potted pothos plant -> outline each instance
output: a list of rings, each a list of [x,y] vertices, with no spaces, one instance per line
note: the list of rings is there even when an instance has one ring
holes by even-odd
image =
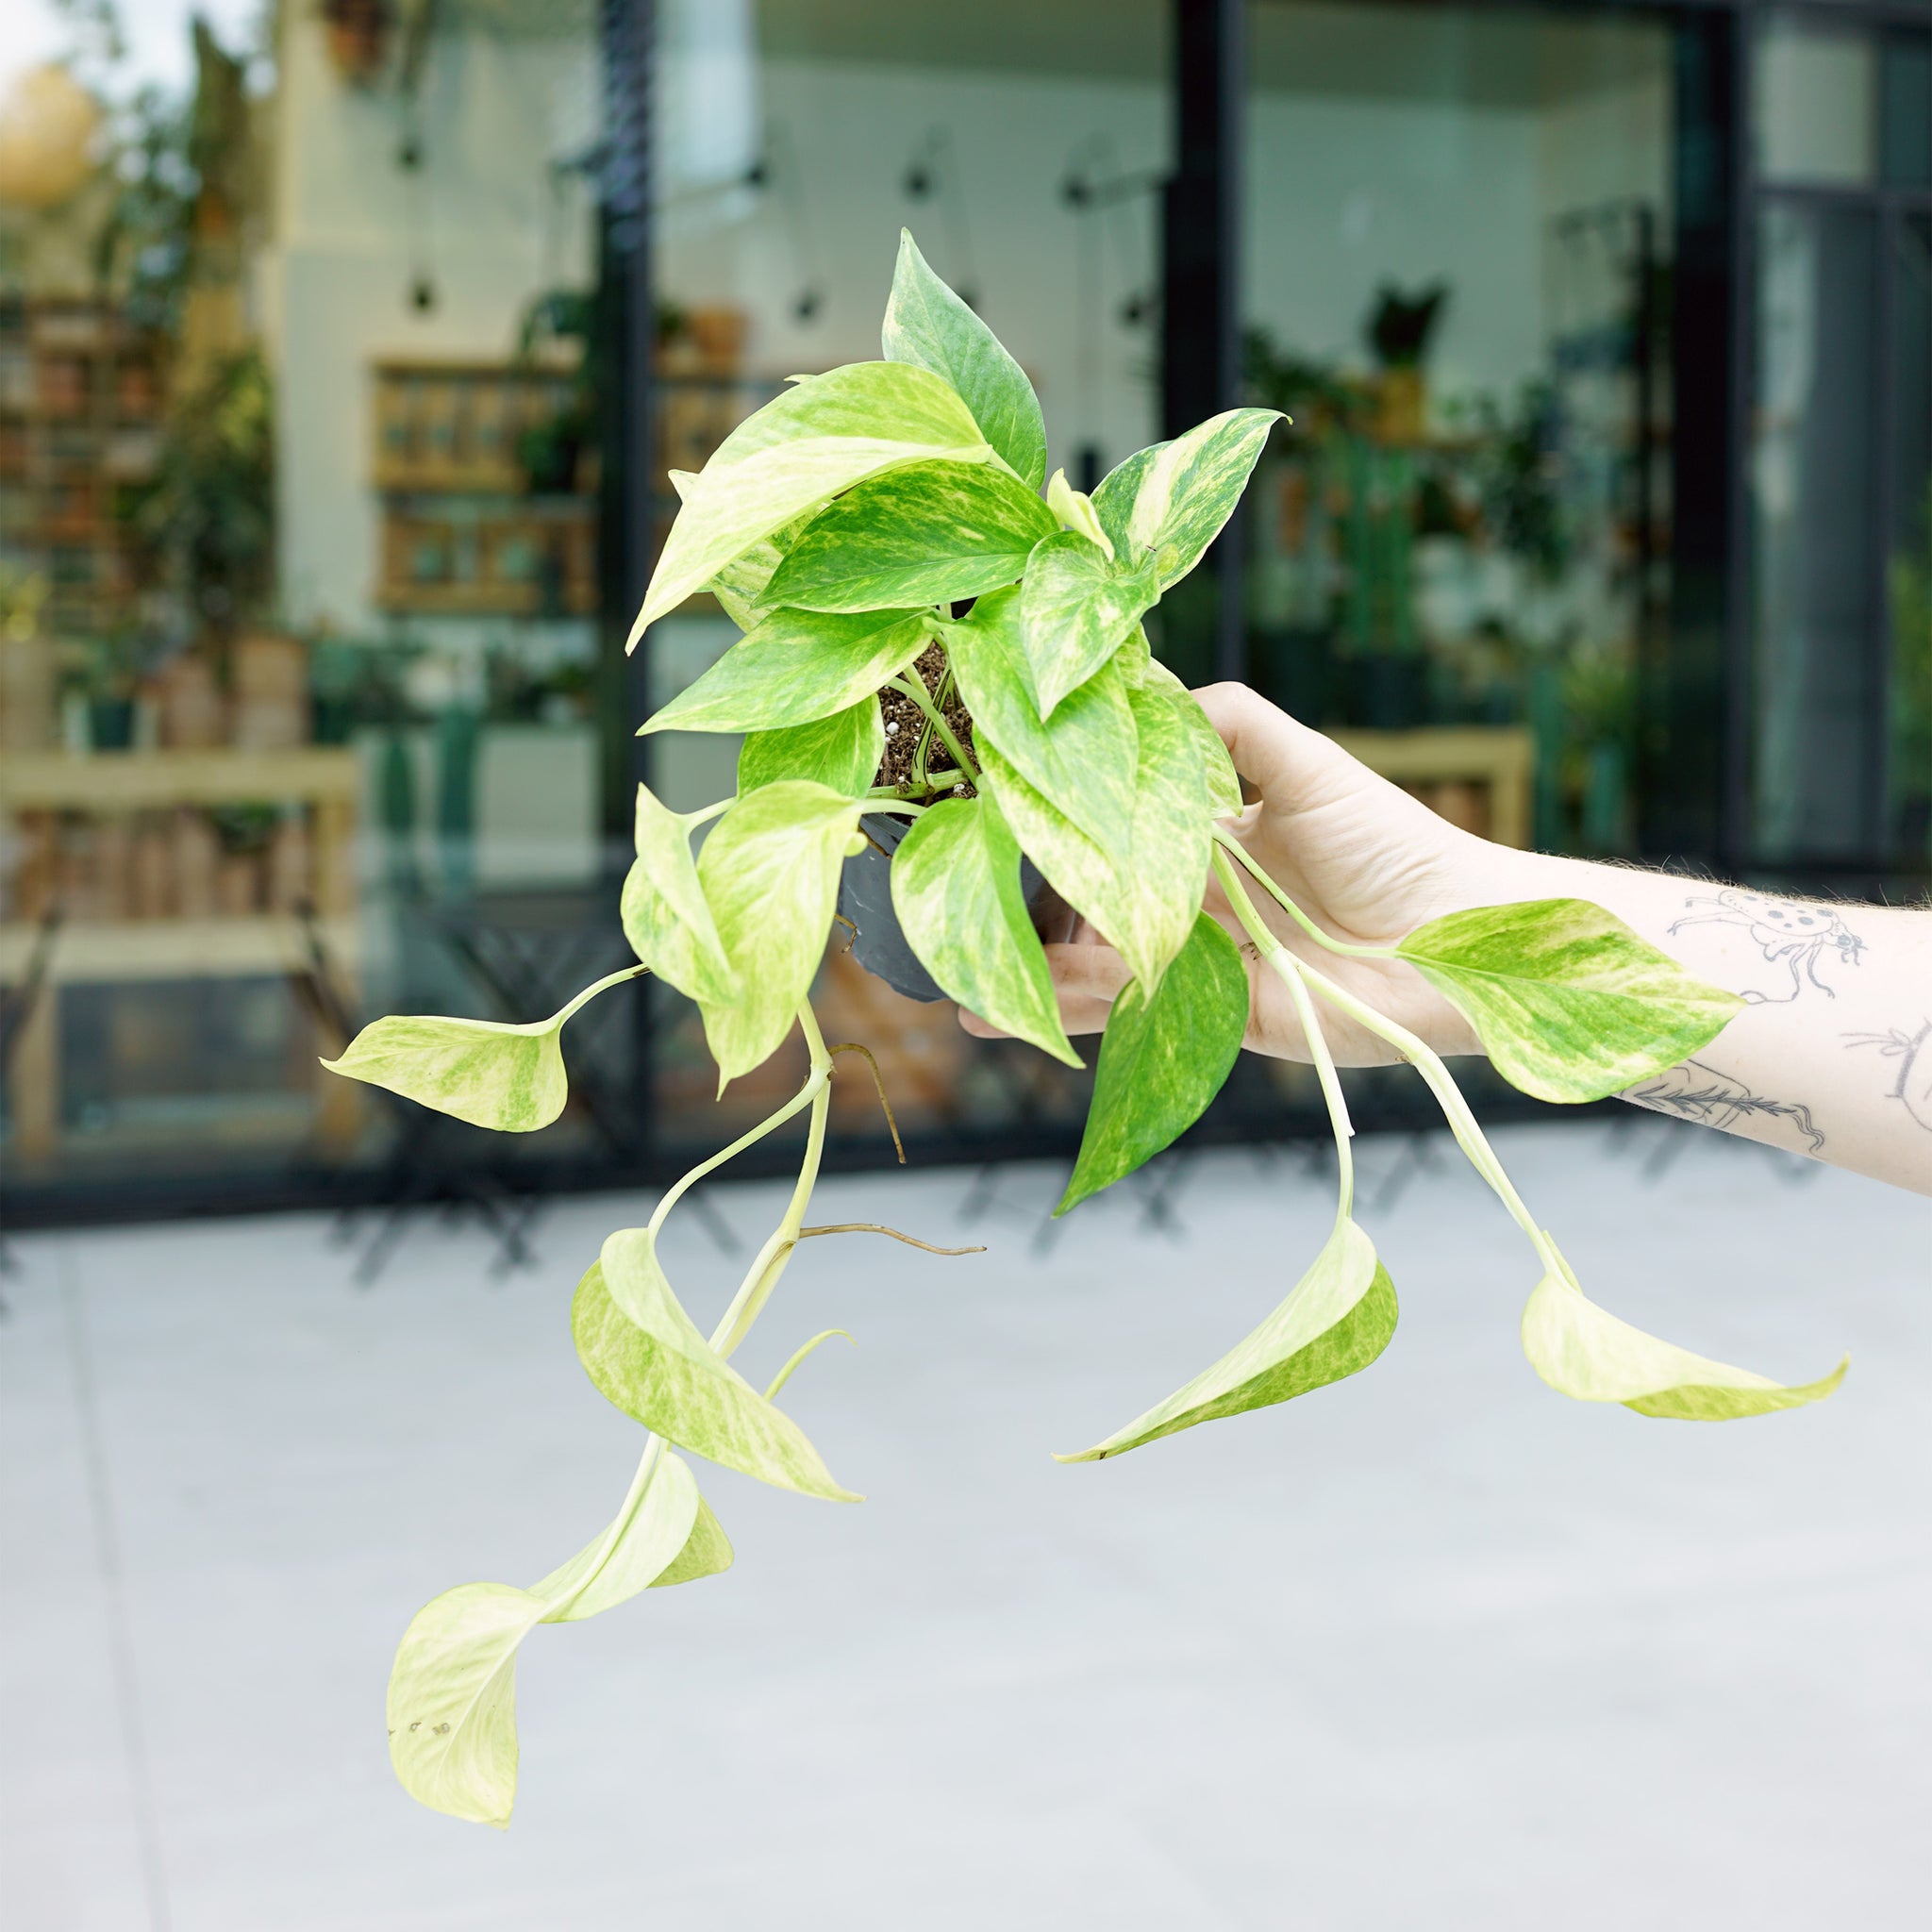
[[[1257,908],[1270,899],[1322,949],[1407,960],[1463,1010],[1507,1077],[1544,1100],[1579,1103],[1617,1092],[1703,1048],[1741,1003],[1691,976],[1598,907],[1571,899],[1508,905],[1440,918],[1390,949],[1345,945],[1320,929],[1243,850],[1238,775],[1199,705],[1150,652],[1142,619],[1201,557],[1232,512],[1277,411],[1237,408],[1128,458],[1086,496],[1048,469],[1041,411],[1024,374],[975,314],[933,274],[904,237],[883,328],[884,358],[800,379],[731,433],[700,475],[676,477],[682,500],[631,638],[701,589],[713,593],[744,635],[643,728],[744,733],[735,796],[680,814],[641,786],[622,919],[640,961],[532,1024],[392,1016],[368,1026],[332,1065],[472,1123],[522,1133],[554,1121],[567,1097],[559,1032],[583,1003],[634,973],[654,972],[697,1003],[722,1084],[758,1067],[798,1028],[809,1052],[804,1084],[776,1112],[668,1188],[644,1224],[612,1232],[577,1284],[571,1316],[576,1349],[595,1388],[648,1432],[634,1478],[610,1524],[535,1584],[465,1583],[422,1608],[400,1642],[387,1700],[391,1759],[406,1788],[435,1809],[503,1826],[515,1790],[514,1659],[530,1631],[726,1569],[733,1553],[685,1457],[704,1457],[808,1497],[857,1502],[777,1399],[816,1336],[760,1391],[731,1363],[805,1237],[808,1206],[824,1149],[832,1060],[808,996],[832,928],[847,859],[890,855],[889,903],[908,953],[944,993],[1059,1061],[1081,1064],[1061,1024],[1022,865],[1109,937],[1134,973],[1101,1039],[1091,1110],[1061,1212],[1130,1173],[1197,1120],[1230,1072],[1248,1021],[1249,983],[1237,938],[1202,907],[1211,873],[1262,968],[1280,976],[1301,1018],[1333,1125],[1341,1178],[1332,1232],[1286,1298],[1218,1362],[1068,1462],[1106,1460],[1202,1423],[1285,1401],[1367,1367],[1396,1326],[1395,1289],[1354,1212],[1349,1118],[1319,1015],[1331,1007],[1384,1041],[1427,1082],[1463,1151],[1521,1226],[1538,1262],[1522,1337],[1536,1372],[1564,1393],[1668,1418],[1723,1420],[1814,1401],[1840,1377],[1788,1388],[1641,1334],[1594,1304],[1506,1174],[1442,1060],[1416,1037],[1282,945]],[[704,1335],[681,1307],[658,1254],[665,1221],[694,1182],[801,1112],[809,1122],[797,1185],[715,1329]]]

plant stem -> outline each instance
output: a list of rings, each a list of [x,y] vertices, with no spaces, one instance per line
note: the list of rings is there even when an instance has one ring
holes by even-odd
[[[1265,926],[1226,857],[1217,850],[1213,860],[1215,871],[1237,916],[1262,958],[1283,980],[1295,1006],[1330,1118],[1339,1159],[1338,1223],[1353,1212],[1354,1178],[1351,1141],[1354,1132],[1333,1058],[1303,976],[1303,968]]]
[[[712,805],[695,811],[680,815],[688,827],[693,827],[706,823],[721,815],[731,808],[737,801],[737,793],[717,802]]]
[[[916,675],[889,679],[887,688],[896,690],[912,700],[924,713],[970,782],[978,783],[978,770],[963,749],[925,689],[923,680]]]
[[[1326,950],[1352,957],[1392,958],[1400,957],[1396,948],[1365,946],[1341,941],[1324,932],[1295,904],[1236,839],[1217,824],[1212,833],[1215,843],[1237,860],[1312,940]]]
[[[584,989],[553,1017],[553,1023],[560,1027],[566,1022],[592,998],[613,986],[649,972],[649,967],[640,964],[611,974]]]
[[[1541,1229],[1520,1197],[1442,1059],[1416,1036],[1302,961],[1299,968],[1315,991],[1359,1024],[1392,1046],[1416,1068],[1436,1099],[1458,1145],[1521,1227],[1548,1271],[1568,1275],[1548,1234]]]
[[[602,1573],[620,1541],[629,1528],[644,1500],[666,1449],[663,1440],[654,1433],[648,1436],[645,1446],[625,1499],[603,1538],[596,1557],[577,1582],[559,1596],[545,1603],[541,1621],[554,1621],[580,1598]]]
[[[758,1254],[710,1339],[710,1345],[722,1357],[728,1357],[743,1338],[775,1287],[797,1242],[799,1230],[818,1175],[823,1154],[829,1105],[831,1059],[808,1001],[799,1007],[799,1019],[811,1057],[811,1115],[807,1147],[798,1181],[783,1219]]]
[[[809,1104],[829,1079],[829,1061],[822,1070],[815,1060],[801,1090],[784,1106],[724,1148],[695,1166],[672,1186],[660,1199],[647,1224],[654,1241],[670,1211],[693,1184],[782,1124]]]
[[[797,1189],[780,1226],[761,1250],[711,1338],[711,1347],[727,1357],[741,1340],[771,1293],[795,1243],[823,1155],[832,1063],[808,1002],[800,1004],[799,1016],[810,1055],[810,1070],[802,1091],[767,1120],[683,1176],[661,1199],[648,1224],[654,1241],[675,1201],[698,1179],[810,1104],[814,1109],[806,1156]],[[576,1601],[602,1571],[641,1507],[665,1449],[663,1440],[653,1432],[647,1441],[632,1483],[586,1574],[559,1598],[544,1606],[546,1622]],[[807,1352],[802,1350],[785,1373]]]

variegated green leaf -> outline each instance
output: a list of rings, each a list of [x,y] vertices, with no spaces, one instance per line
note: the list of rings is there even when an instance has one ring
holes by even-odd
[[[1061,1214],[1131,1172],[1170,1144],[1200,1117],[1226,1079],[1239,1053],[1248,1020],[1250,986],[1237,943],[1204,911],[1150,1001],[1134,982],[1115,1000],[1103,1038],[1091,1101],[1074,1170],[1055,1214]]]
[[[1586,901],[1560,899],[1503,905],[1447,915],[1410,933],[1397,950],[1471,1020],[1491,1062],[1515,1087],[1544,1100],[1573,1104],[1611,1095],[1693,1055],[1711,1041],[1744,1005],[1739,997],[1695,977],[1602,908]]]
[[[1193,694],[1164,663],[1148,658],[1142,683],[1167,694],[1176,719],[1183,724],[1206,770],[1210,814],[1217,819],[1240,815],[1243,808],[1241,783],[1225,744]]]
[[[531,1587],[531,1593],[548,1607],[543,1622],[580,1621],[611,1608],[649,1588],[667,1587],[721,1572],[731,1564],[733,1553],[686,1463],[667,1451],[660,1457],[634,1515],[607,1552],[608,1532],[601,1532],[572,1558]]]
[[[643,784],[639,784],[635,817],[636,883],[627,882],[623,909],[627,933],[641,959],[688,996],[715,1002],[730,999],[736,991],[731,967],[700,884],[691,844],[692,819],[670,810]],[[661,910],[644,908],[652,899],[661,903]]]
[[[701,588],[713,594],[741,633],[755,629],[776,605],[766,593],[770,579],[811,517],[797,517],[761,539],[722,569]]]
[[[1171,446],[1167,441],[1149,446],[1125,458],[1101,480],[1090,499],[1094,515],[1106,535],[1118,560],[1132,557],[1133,547],[1129,532],[1131,519],[1142,480],[1155,461]]]
[[[928,617],[919,611],[879,610],[836,615],[780,608],[772,612],[642,726],[641,735],[670,729],[720,732],[750,732],[815,722],[856,704],[917,658],[930,635]]]
[[[1041,408],[1027,377],[987,325],[925,263],[909,232],[903,227],[893,282],[882,331],[882,353],[892,361],[921,366],[942,377],[965,402],[985,440],[1028,488],[1037,490],[1045,475],[1046,439]]]
[[[1586,1402],[1617,1402],[1649,1416],[1693,1421],[1729,1420],[1807,1405],[1834,1392],[1847,1372],[1845,1359],[1825,1377],[1805,1385],[1787,1386],[1668,1344],[1620,1321],[1587,1299],[1565,1264],[1547,1273],[1526,1304],[1522,1329],[1524,1351],[1540,1377],[1561,1392]]]
[[[627,642],[630,649],[647,627],[772,532],[816,508],[866,476],[906,462],[935,458],[990,461],[993,456],[964,403],[942,378],[904,362],[858,363],[801,380],[736,427],[687,490]]]
[[[1213,417],[1159,449],[1141,474],[1126,530],[1129,556],[1152,556],[1163,591],[1191,572],[1234,510],[1279,411],[1243,408]]]
[[[972,597],[1019,579],[1037,542],[1056,530],[1054,517],[1040,498],[1003,469],[986,464],[936,462],[907,465],[866,480],[824,507],[805,528],[768,584],[770,602],[817,611],[868,611],[889,607],[914,608]]]
[[[509,1132],[532,1132],[556,1121],[567,1101],[567,1079],[558,1041],[563,1024],[595,994],[636,974],[628,967],[588,987],[548,1020],[520,1024],[438,1016],[388,1016],[364,1026],[338,1058],[320,1061],[327,1070],[394,1092],[477,1126]]]
[[[832,1500],[859,1500],[836,1483],[804,1432],[716,1354],[676,1301],[658,1263],[648,1228],[612,1234],[576,1291],[571,1313],[577,1352],[595,1386],[615,1406],[671,1442],[774,1486]]]
[[[514,1674],[517,1648],[542,1616],[543,1601],[528,1591],[501,1583],[472,1583],[442,1593],[419,1611],[405,1633],[391,1669],[386,1713],[392,1767],[405,1789],[423,1805],[453,1816],[504,1829],[509,1822],[515,1795],[518,1751],[514,1711]]]
[[[1019,845],[993,801],[983,795],[974,800],[944,800],[921,816],[896,849],[890,873],[893,908],[912,949],[948,996],[992,1024],[1074,1067],[1083,1064],[1065,1035],[1042,947],[1030,921],[1021,885]]]
[[[741,796],[716,824],[699,854],[698,873],[740,990],[729,1004],[701,1004],[708,1043],[724,1083],[761,1063],[785,1039],[820,962],[836,906],[841,867],[861,808],[859,801],[808,781],[782,780]]]
[[[1199,909],[1208,863],[1210,838],[1206,776],[1173,706],[1145,687],[1130,693],[1141,756],[1123,848],[1117,858],[1091,840],[1031,785],[992,742],[983,746],[981,763],[986,782],[1026,852],[1059,892],[1110,940],[1143,988],[1157,988],[1167,966],[1187,941]]]
[[[1115,559],[1112,540],[1099,519],[1088,494],[1072,488],[1062,468],[1055,472],[1046,490],[1047,507],[1065,529],[1086,537],[1099,548],[1110,562]]]
[[[744,741],[738,762],[738,785],[741,794],[784,779],[807,779],[856,797],[871,789],[883,758],[886,741],[883,716],[875,696],[870,693],[843,710],[808,724],[749,734]]]
[[[1124,682],[1111,665],[1091,678],[1059,706],[1051,724],[1042,721],[1035,705],[1020,635],[1020,591],[1007,589],[980,598],[968,621],[944,626],[948,657],[974,724],[975,742],[990,743],[1074,824],[1107,850],[1124,852],[1135,781],[1136,737]]]
[[[1061,530],[1041,541],[1029,561],[1021,593],[1021,640],[1041,717],[1050,721],[1062,699],[1099,671],[1126,641],[1157,596],[1151,561],[1123,569],[1084,535]]]
[[[1397,1324],[1397,1304],[1391,1282],[1367,1237],[1351,1220],[1342,1219],[1290,1297],[1231,1352],[1174,1393],[1090,1450],[1056,1458],[1065,1462],[1101,1460],[1202,1423],[1281,1403],[1359,1372],[1383,1353]]]
[[[580,1621],[645,1590],[683,1582],[727,1568],[733,1556],[721,1527],[700,1496],[687,1465],[667,1453],[657,1465],[636,1512],[609,1549],[608,1530],[529,1591],[493,1582],[464,1585],[436,1598],[413,1619],[396,1653],[388,1693],[388,1721],[392,1764],[404,1787],[422,1803],[448,1814],[503,1828],[509,1822],[516,1788],[518,1751],[514,1707],[514,1667],[519,1645],[539,1622]]]

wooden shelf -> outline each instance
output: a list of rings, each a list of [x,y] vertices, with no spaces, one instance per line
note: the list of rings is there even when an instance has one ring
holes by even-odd
[[[1489,799],[1489,836],[1501,845],[1526,847],[1530,834],[1530,792],[1534,763],[1534,741],[1529,730],[1519,726],[1433,726],[1396,731],[1338,730],[1327,734],[1335,742],[1381,775],[1398,784],[1418,785],[1466,783],[1486,787]]]
[[[354,806],[361,793],[360,765],[354,751],[344,747],[311,747],[277,752],[252,752],[227,749],[91,754],[12,753],[0,765],[0,808],[69,810],[114,813],[188,805],[314,801]]]
[[[165,919],[133,922],[71,923],[58,929],[47,963],[47,980],[50,985],[127,984],[172,979],[278,976],[307,965],[307,939],[301,921],[291,914],[258,914],[201,920]],[[22,980],[42,931],[36,924],[0,922],[0,984]],[[339,916],[319,921],[329,958],[353,973],[360,963],[360,926],[353,916]]]

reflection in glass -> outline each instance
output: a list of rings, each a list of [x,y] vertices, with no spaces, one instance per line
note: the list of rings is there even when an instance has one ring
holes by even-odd
[[[933,266],[979,309],[1034,381],[1054,440],[1048,462],[1085,482],[1158,437],[1157,190],[1167,170],[1166,0],[1062,0],[1048,8],[1005,0],[973,8],[856,0],[830,8],[685,0],[665,9],[656,138],[662,205],[652,267],[658,308],[653,408],[658,453],[656,541],[676,507],[667,472],[699,470],[725,434],[796,375],[874,358],[901,227],[909,225]],[[873,1047],[904,1130],[993,1133],[1076,1118],[1077,1095],[1060,1071],[1027,1050],[971,1045],[947,1008],[906,1000],[858,968],[836,941],[813,994],[829,1037]],[[714,1144],[730,1119],[760,1117],[795,1085],[802,1066],[788,1051],[733,1083],[720,1103],[694,1009],[664,993],[652,1051],[663,1135]],[[652,703],[667,703],[738,637],[716,600],[701,593],[654,625],[645,641]],[[651,784],[675,807],[692,808],[731,794],[738,745],[730,737],[669,732],[649,740]],[[877,1140],[884,1122],[862,1073],[835,1082],[834,1131]]]
[[[1893,305],[1895,400],[1888,414],[1893,426],[1891,541],[1888,572],[1892,648],[1890,688],[1890,830],[1901,858],[1932,857],[1932,214],[1905,215],[1894,226]]]
[[[1561,848],[1613,852],[1631,848],[1636,650],[1668,587],[1668,346],[1661,299],[1671,251],[1669,40],[1649,23],[1565,21],[1528,11],[1279,3],[1254,7],[1244,307],[1252,397],[1288,410],[1251,496],[1250,668],[1268,693],[1310,723],[1377,736],[1351,741],[1443,812],[1476,829]],[[1509,772],[1532,773],[1530,821],[1516,833]]]
[[[1871,642],[1879,626],[1872,565],[1874,496],[1873,312],[1876,243],[1875,217],[1862,208],[1807,202],[1767,206],[1758,226],[1757,397],[1749,461],[1755,604],[1755,820],[1758,851],[1773,861],[1856,855],[1870,839],[1876,663]]]
[[[1873,181],[1877,153],[1877,62],[1875,43],[1866,35],[1774,19],[1758,35],[1754,91],[1754,134],[1758,172],[1766,181],[1861,186]]]

